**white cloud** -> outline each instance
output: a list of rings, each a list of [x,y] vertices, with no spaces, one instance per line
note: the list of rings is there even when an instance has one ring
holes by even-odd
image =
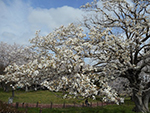
[[[4,41],[8,43],[12,43],[27,44],[29,43],[28,40],[34,37],[35,31],[40,30],[41,30],[41,34],[44,35],[48,34],[50,32],[61,25],[68,25],[69,23],[77,21],[77,20],[82,18],[82,16],[83,12],[79,9],[76,9],[68,6],[58,7],[60,8],[43,9],[39,8],[35,9],[28,4],[23,2],[22,0],[15,0],[9,1],[11,0],[5,0],[5,2],[2,0],[0,0],[0,25],[1,23],[0,30],[0,41]]]
[[[36,9],[32,9],[28,17],[29,22],[33,31],[38,30],[40,29],[41,30],[40,28],[41,28],[45,31],[41,31],[42,32],[48,32],[54,30],[55,28],[60,26],[61,25],[67,25],[72,22],[74,22],[78,19],[81,19],[83,12],[81,10],[72,8],[73,7],[65,6],[59,8],[53,9],[55,8],[47,9],[40,9],[42,8]]]

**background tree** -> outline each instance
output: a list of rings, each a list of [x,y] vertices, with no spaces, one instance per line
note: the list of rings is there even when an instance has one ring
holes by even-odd
[[[114,80],[110,82],[109,81],[109,85],[113,88],[111,89],[115,89],[117,91],[118,95],[126,97],[131,97],[132,95],[132,91],[129,85],[129,81],[128,80],[121,77],[119,77]]]
[[[9,90],[8,85],[11,83],[7,82],[7,81],[4,76],[6,75],[4,75],[5,73],[5,68],[9,65],[11,65],[15,63],[16,64],[19,66],[23,64],[25,64],[29,62],[31,60],[33,60],[36,54],[32,52],[32,50],[26,47],[16,44],[11,45],[3,42],[0,42],[0,71],[1,85],[4,90],[7,91]],[[12,88],[12,96],[14,96],[14,91]],[[11,81],[12,83],[10,84],[15,84]]]
[[[24,46],[17,44],[13,43],[15,44],[11,45],[3,42],[0,42],[0,65],[1,69],[0,74],[4,74],[5,73],[4,71],[7,66],[12,64],[15,63],[18,65],[21,65],[27,63],[34,58],[35,54],[33,54],[29,48],[25,48]]]

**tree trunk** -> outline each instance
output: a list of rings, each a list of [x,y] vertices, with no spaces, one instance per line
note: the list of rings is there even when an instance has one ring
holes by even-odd
[[[150,95],[150,91],[144,92],[146,93],[141,93],[137,91],[133,90],[133,100],[135,104],[135,108],[134,106],[133,111],[138,112],[146,113],[150,113],[148,106],[149,102]]]
[[[13,87],[12,89],[12,97],[14,97],[15,96]]]
[[[5,92],[5,88],[3,83],[5,82],[1,82],[0,85],[1,83],[1,87]]]
[[[7,84],[4,84],[4,91],[7,92],[9,91],[8,86]]]
[[[25,92],[28,92],[28,86],[26,84],[25,88]]]

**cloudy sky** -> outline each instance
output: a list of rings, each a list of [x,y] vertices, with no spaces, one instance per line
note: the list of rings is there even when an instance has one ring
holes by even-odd
[[[84,4],[88,2],[90,2],[93,0],[0,0],[0,41],[6,42],[10,44],[16,43],[25,45],[29,44],[28,39],[34,38],[36,30],[41,30],[41,35],[45,35],[53,31],[53,30],[61,25],[67,25],[72,22],[76,22],[82,19],[83,12],[79,7]]]

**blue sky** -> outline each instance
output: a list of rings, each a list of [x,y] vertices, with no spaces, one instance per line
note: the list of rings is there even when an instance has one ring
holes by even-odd
[[[29,1],[30,1],[32,6],[35,8],[39,7],[42,8],[47,8],[48,9],[53,7],[54,8],[61,7],[65,5],[76,8],[78,8],[82,5],[83,5],[87,2],[93,1],[91,0],[28,0]],[[28,1],[26,0],[24,0],[24,1]]]
[[[21,44],[25,44],[23,45],[29,44],[28,40],[34,38],[36,30],[41,30],[41,35],[45,35],[51,32],[56,28],[62,25],[68,25],[68,24],[73,22],[77,22],[82,19],[84,13],[79,7],[84,4],[88,2],[90,2],[93,0],[0,0],[0,41],[6,42],[10,44],[16,43]]]

